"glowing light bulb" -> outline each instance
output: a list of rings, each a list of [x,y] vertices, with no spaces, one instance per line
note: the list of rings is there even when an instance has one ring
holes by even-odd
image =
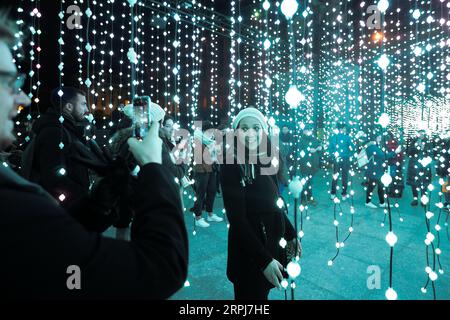
[[[291,261],[287,266],[287,272],[292,279],[293,279],[297,278],[300,274],[301,272],[301,268],[299,264],[295,261]]]
[[[267,50],[271,47],[271,41],[268,39],[266,39],[263,44],[264,45],[264,49]]]
[[[382,113],[378,121],[379,124],[384,128],[386,128],[390,123],[390,118],[388,114],[386,113]]]
[[[421,198],[421,202],[423,205],[427,205],[429,201],[429,198],[425,195],[424,194]]]
[[[389,287],[387,291],[386,291],[385,295],[388,301],[389,300],[397,300],[398,297],[396,291],[394,289],[390,288]]]
[[[190,283],[187,279],[184,284],[184,287],[190,287]]]
[[[381,181],[385,187],[387,187],[391,184],[393,180],[391,176],[386,172],[386,174],[385,172],[381,178]]]
[[[380,11],[380,12],[385,13],[386,11],[389,7],[389,2],[386,0],[380,0],[377,5],[377,6]]]
[[[303,94],[297,89],[297,86],[293,85],[291,85],[285,96],[285,100],[288,105],[292,108],[297,108],[300,104],[301,102],[305,100],[305,98]]]
[[[378,66],[383,70],[385,71],[389,65],[390,63],[390,59],[386,56],[388,55],[384,54],[380,56],[380,57],[377,61]]]
[[[298,9],[298,4],[296,0],[283,0],[283,2],[281,4],[281,10],[284,15],[288,20],[292,18],[294,16]]]
[[[418,20],[420,18],[421,14],[420,10],[416,9],[413,11],[413,15],[412,15],[415,20]]]
[[[387,233],[389,234],[387,234],[385,239],[388,244],[392,247],[395,245],[398,239],[396,235],[391,231],[389,232]]]
[[[434,271],[433,271],[429,273],[429,277],[431,281],[433,281],[437,280],[438,276]]]
[[[284,250],[285,246],[286,248],[287,242],[284,238],[281,238],[279,242],[279,244]]]
[[[277,205],[280,209],[283,208],[284,204],[284,201],[280,198],[279,197],[276,203]]]
[[[265,0],[263,4],[263,9],[267,11],[268,9],[269,11],[270,5],[270,4],[268,0]]]

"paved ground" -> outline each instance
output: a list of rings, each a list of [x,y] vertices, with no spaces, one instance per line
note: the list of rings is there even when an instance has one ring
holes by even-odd
[[[388,219],[382,227],[385,216],[383,209],[369,209],[364,206],[364,191],[359,178],[354,178],[354,202],[355,210],[353,227],[354,231],[348,239],[331,267],[327,263],[336,253],[336,235],[333,214],[334,206],[327,193],[329,178],[323,178],[323,172],[318,175],[315,183],[316,195],[319,205],[308,210],[308,218],[304,218],[303,256],[301,260],[302,271],[297,283],[295,299],[359,299],[370,300],[385,299],[385,292],[389,285],[389,259],[390,249],[384,238],[388,231]],[[190,213],[186,213],[186,223],[190,236],[189,286],[184,288],[174,295],[171,299],[188,300],[214,300],[233,299],[232,284],[226,279],[227,237],[227,222],[215,223],[208,228],[199,230],[193,235],[193,219]],[[426,294],[420,291],[427,281],[426,266],[426,246],[424,242],[427,231],[423,208],[410,206],[411,194],[409,188],[398,202],[399,209],[393,211],[393,229],[399,240],[394,248],[393,273],[393,287],[397,291],[399,299],[433,299],[431,283]],[[437,299],[450,299],[450,245],[445,224],[447,215],[443,213],[440,219],[441,230],[439,234],[434,230],[438,217],[438,211],[436,206],[434,210],[435,216],[431,221],[436,245],[440,237],[440,261],[445,274],[438,273],[438,278],[435,283]],[[342,216],[338,216],[340,242],[347,235],[351,220],[350,207],[351,201],[342,204]],[[373,272],[367,273],[370,266],[380,267],[381,273],[381,289],[369,289],[367,285],[368,278]],[[284,292],[273,289],[269,299],[284,299]],[[218,197],[215,204],[216,212],[221,215],[223,205],[222,199]],[[185,200],[186,207],[190,208],[192,201],[187,193]],[[290,204],[290,218],[293,222],[293,205]],[[438,196],[436,191],[433,196],[433,203],[438,201]],[[287,194],[284,198],[292,200]]]

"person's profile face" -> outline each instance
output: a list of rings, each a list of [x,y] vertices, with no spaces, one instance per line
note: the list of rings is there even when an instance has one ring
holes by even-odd
[[[76,97],[72,103],[73,105],[73,110],[72,115],[75,120],[80,122],[83,121],[84,117],[89,113],[89,110],[87,105],[87,101],[85,96],[77,93]]]
[[[30,98],[22,91],[16,94],[15,94],[9,84],[17,78],[17,69],[13,62],[13,58],[10,50],[6,43],[0,40],[0,117],[0,150],[8,146],[14,142],[15,138],[13,131],[14,129],[14,124],[13,120],[17,114],[17,107],[20,105],[27,107],[31,102]]]
[[[171,136],[172,138],[173,130],[174,130],[173,127],[174,123],[172,119],[169,119],[165,121],[163,128],[165,135],[170,138]]]
[[[250,150],[256,150],[260,143],[262,138],[263,130],[259,121],[254,118],[250,117],[244,117],[239,123],[237,136],[240,143],[246,146]]]

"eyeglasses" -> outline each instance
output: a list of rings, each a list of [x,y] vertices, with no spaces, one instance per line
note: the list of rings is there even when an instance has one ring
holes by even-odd
[[[0,70],[0,77],[5,78],[5,80],[1,81],[1,83],[6,85],[7,87],[11,89],[13,94],[17,94],[20,93],[21,89],[22,88],[24,84],[26,79],[26,75],[24,74],[18,74],[13,72],[9,72],[3,71]]]

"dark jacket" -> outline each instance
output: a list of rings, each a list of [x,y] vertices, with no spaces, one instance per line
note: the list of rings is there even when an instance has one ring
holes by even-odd
[[[295,238],[295,230],[285,214],[276,204],[278,197],[278,188],[275,176],[265,175],[260,175],[259,165],[255,167],[256,177],[252,184],[243,187],[241,183],[240,169],[238,164],[227,164],[220,167],[220,175],[224,204],[230,225],[228,237],[228,250],[227,273],[228,278],[234,283],[246,280],[259,281],[271,288],[272,286],[266,279],[262,272],[274,258],[282,262],[282,252],[279,242],[282,236],[288,241]]]
[[[63,124],[65,130],[61,130],[60,114],[51,108],[35,122],[33,127],[34,139],[36,139],[35,152],[33,158],[33,166],[39,173],[39,181],[35,181],[51,194],[55,199],[59,198],[62,193],[66,197],[61,203],[63,207],[68,208],[75,202],[87,194],[89,190],[90,184],[89,171],[85,166],[73,160],[73,143],[85,143],[83,128],[77,126],[72,120],[65,118]],[[65,168],[66,174],[62,175],[58,174],[58,169]],[[62,140],[64,147],[61,151],[59,146]]]
[[[187,171],[187,167],[188,166],[183,163],[178,164],[174,162],[174,161],[171,156],[171,152],[176,147],[167,138],[163,137],[162,139],[163,143],[162,148],[163,148],[162,159],[162,164],[171,172],[173,176],[179,180],[180,180],[186,175]]]
[[[387,167],[383,167],[384,161],[395,158],[396,154],[395,152],[385,152],[374,142],[370,142],[366,148],[367,157],[368,157],[370,161],[367,165],[367,167],[365,175],[367,179],[376,180],[380,180],[384,173]]]
[[[450,138],[448,138],[441,141],[439,147],[436,164],[436,171],[439,176],[444,178],[450,176]]]
[[[320,152],[318,151],[311,153],[310,149],[315,149],[320,146],[320,142],[313,136],[301,135],[298,147],[300,159],[299,162],[300,168],[300,172],[302,176],[309,175],[314,175],[320,168]]]
[[[131,242],[102,237],[98,234],[88,232],[58,205],[55,200],[37,185],[29,183],[8,169],[0,166],[0,202],[2,206],[0,213],[0,249],[2,253],[0,295],[9,299],[47,299],[106,298],[165,299],[182,287],[187,276],[188,254],[188,241],[180,202],[178,189],[171,178],[159,164],[148,164],[141,169],[135,195],[135,215],[131,231]],[[66,284],[71,273],[67,273],[68,267],[74,265],[79,266],[81,271],[81,290],[68,290]]]
[[[331,136],[329,143],[329,152],[331,157],[333,161],[338,157],[344,159],[348,159],[353,156],[353,155],[356,150],[356,148],[351,139],[349,135],[341,133],[337,133],[339,134]]]
[[[426,158],[427,156],[431,156],[431,147],[429,143],[425,141],[423,146],[416,145],[418,139],[416,138],[411,141],[407,150],[407,152],[409,159],[407,170],[407,184],[413,187],[424,187],[426,188],[431,181],[431,163],[426,167],[423,166],[419,160]]]

